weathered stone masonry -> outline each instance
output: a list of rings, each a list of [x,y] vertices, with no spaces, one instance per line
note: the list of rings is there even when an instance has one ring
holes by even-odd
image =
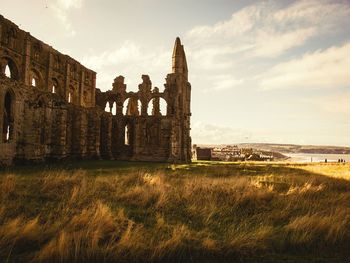
[[[167,75],[164,92],[159,92],[157,87],[152,88],[150,77],[144,74],[138,92],[127,92],[123,76],[115,78],[112,90],[102,92],[96,88],[96,73],[70,57],[60,53],[53,48],[20,29],[12,22],[0,15],[0,164],[6,164],[26,162],[41,162],[50,160],[72,158],[85,159],[107,159],[182,162],[191,162],[190,118],[191,86],[188,80],[188,72],[185,52],[179,38],[176,39],[172,61],[172,73]],[[162,115],[160,111],[160,99],[167,103],[167,113]],[[147,107],[153,107],[150,114]],[[109,108],[111,112],[106,112],[104,108]]]

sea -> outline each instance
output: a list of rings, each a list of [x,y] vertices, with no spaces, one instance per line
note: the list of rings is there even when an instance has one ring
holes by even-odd
[[[328,162],[338,162],[339,158],[345,160],[345,162],[350,162],[350,154],[318,154],[298,153],[282,153],[285,155],[291,158],[288,161],[304,163],[309,162],[317,162],[315,163],[325,162],[326,159],[327,161]]]

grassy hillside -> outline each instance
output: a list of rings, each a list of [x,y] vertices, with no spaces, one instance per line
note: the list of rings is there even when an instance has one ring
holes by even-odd
[[[269,151],[285,153],[299,153],[330,154],[350,154],[350,147],[332,146],[326,146],[304,145],[282,144],[257,143],[242,143],[244,144],[239,144],[239,147],[244,147],[260,149]]]
[[[107,161],[59,165],[48,167],[24,167],[0,172],[0,262],[178,262],[280,262],[346,262],[350,256],[350,165],[330,164],[303,165],[275,163],[239,163],[225,164],[208,162],[180,165],[133,163]]]
[[[285,144],[263,143],[239,143],[234,145],[236,145],[240,148],[252,148],[257,150],[261,150],[270,152],[287,154],[290,153],[299,153],[320,154],[350,154],[350,147],[342,146],[331,146],[305,145]],[[227,144],[215,145],[211,145],[199,144],[196,146],[203,147],[222,147],[227,146]]]

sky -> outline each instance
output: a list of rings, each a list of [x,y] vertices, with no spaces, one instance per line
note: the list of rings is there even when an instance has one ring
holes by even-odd
[[[0,0],[0,13],[33,35],[61,52],[69,55],[97,72],[97,87],[104,91],[110,89],[114,78],[123,74],[129,91],[136,91],[142,74],[149,74],[153,84],[163,90],[166,74],[171,73],[171,55],[175,39],[178,35],[184,44],[189,70],[189,80],[192,86],[192,142],[199,144],[226,144],[255,142],[350,146],[350,0],[260,1],[238,0],[81,0]]]

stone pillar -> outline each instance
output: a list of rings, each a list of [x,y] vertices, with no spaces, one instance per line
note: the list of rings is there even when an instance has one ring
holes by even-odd
[[[24,66],[22,72],[22,79],[26,85],[31,85],[30,74],[30,59],[31,47],[31,43],[29,38],[29,34],[26,34],[25,42],[24,59]]]
[[[108,114],[104,113],[101,116],[101,121],[100,126],[101,124],[100,135],[100,153],[102,158],[107,159],[111,159],[112,157],[111,147],[112,131],[112,116]]]
[[[91,158],[95,158],[99,159],[100,157],[99,147],[100,145],[100,117],[99,117],[97,112],[93,111],[89,111],[88,116],[88,121],[87,148],[87,152],[89,157]]]
[[[2,46],[2,24],[0,24],[0,46]],[[0,17],[0,19],[1,19],[1,18]]]
[[[92,95],[91,100],[91,107],[95,107],[96,103],[96,73],[94,72],[92,72],[92,90],[91,95],[92,93],[91,97]]]
[[[87,147],[87,126],[88,122],[87,119],[86,112],[80,109],[74,109],[73,127],[72,134],[72,144],[73,152],[74,156],[81,158],[84,158],[86,155]]]
[[[48,59],[47,66],[47,81],[46,86],[48,90],[48,92],[52,92],[52,65],[53,61],[52,56],[52,49],[50,46]]]
[[[0,145],[3,141],[2,135],[3,133],[3,121],[4,113],[3,115],[4,103],[4,93],[3,93],[5,89],[3,86],[3,82],[2,84],[0,79]]]
[[[66,67],[65,82],[65,99],[68,103],[69,90],[70,74],[70,65],[68,61],[68,58],[66,61]],[[67,59],[67,56],[66,57]]]
[[[54,129],[53,130],[51,136],[52,143],[52,147],[51,156],[56,159],[60,159],[66,157],[66,153],[67,133],[67,110],[64,108],[58,108],[53,110],[53,112],[54,112],[52,121]]]
[[[85,73],[84,69],[82,69],[81,74],[79,86],[79,105],[81,106],[85,106],[85,107],[89,105],[85,105],[84,98],[84,92],[85,86],[84,88],[85,77]]]
[[[159,97],[155,97],[152,101],[153,107],[152,111],[152,115],[156,116],[160,116],[161,115],[160,110],[160,101]]]
[[[118,121],[119,119],[115,117],[112,117],[112,125],[111,142],[111,151],[113,155],[114,158],[117,158],[119,154],[119,149],[118,145],[119,141],[119,123]]]

